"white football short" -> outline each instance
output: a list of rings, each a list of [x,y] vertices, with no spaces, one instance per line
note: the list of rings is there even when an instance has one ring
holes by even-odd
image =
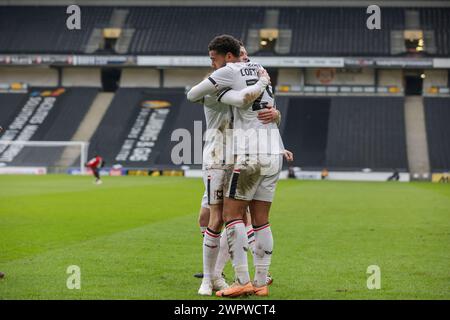
[[[219,204],[223,203],[224,190],[225,184],[225,177],[227,173],[227,169],[203,169],[203,178],[205,189],[201,202],[201,206],[208,209],[210,204]]]
[[[238,200],[243,200],[247,201],[256,200],[270,202],[272,203],[276,187],[280,174],[283,160],[282,155],[267,155],[265,156],[259,156],[256,163],[237,163],[234,168],[226,177],[226,197],[232,198]]]

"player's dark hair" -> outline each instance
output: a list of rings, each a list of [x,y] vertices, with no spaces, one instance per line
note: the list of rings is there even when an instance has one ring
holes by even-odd
[[[240,53],[240,46],[241,46],[238,40],[233,37],[229,35],[219,35],[221,36],[217,36],[209,43],[208,48],[209,51],[216,51],[218,54],[225,55],[229,52],[235,57],[239,57]]]

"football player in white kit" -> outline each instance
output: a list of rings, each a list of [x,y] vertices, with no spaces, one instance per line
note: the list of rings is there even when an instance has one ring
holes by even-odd
[[[225,150],[225,140],[216,137],[216,132],[213,130],[219,130],[219,135],[224,135],[224,129],[231,128],[232,114],[230,107],[226,103],[235,101],[236,97],[244,98],[242,94],[255,92],[252,101],[261,93],[261,89],[254,88],[239,92],[231,90],[222,96],[222,102],[219,102],[217,96],[207,96],[202,99],[207,127],[207,135],[204,148],[204,156],[203,175],[205,186],[205,191],[202,198],[199,216],[199,221],[200,229],[203,235],[207,235],[206,239],[211,237],[216,238],[223,224],[221,212],[223,199],[223,191],[224,174],[227,169],[230,170],[232,166],[221,163],[214,163],[213,154],[220,159],[221,147]],[[194,275],[197,277],[203,277],[202,284],[199,290],[199,295],[211,295],[213,290],[220,290],[225,289],[227,285],[222,276],[222,272],[226,262],[230,259],[225,230],[220,236],[219,246],[216,247],[217,244],[206,241],[203,245],[203,255],[204,269],[205,273]],[[275,108],[268,108],[259,114],[259,118],[263,123],[268,122],[272,122],[279,123],[281,115]],[[248,211],[244,218],[249,245],[252,250],[255,242],[253,229],[251,223],[250,212]],[[248,61],[247,53],[242,43],[240,43],[240,61]],[[210,220],[210,202],[213,208],[213,213]],[[266,282],[269,284],[273,281],[269,275]],[[214,269],[212,269],[213,262],[217,256],[217,260]],[[213,65],[214,70],[218,68],[218,65]],[[217,255],[214,253],[218,251]]]
[[[230,95],[233,103],[237,98],[242,100],[242,105],[252,102],[260,95],[267,85],[269,80],[268,75],[263,75],[262,79],[257,81],[254,85],[248,87],[238,92],[236,91],[224,92],[219,95],[209,95],[202,97],[201,101],[204,105],[204,109],[207,128],[205,135],[205,143],[203,151],[203,177],[205,185],[205,194],[202,200],[202,206],[200,219],[205,225],[206,221],[208,226],[201,231],[204,235],[203,248],[203,280],[198,293],[201,295],[211,295],[213,290],[219,291],[228,287],[222,276],[222,272],[214,272],[223,268],[225,260],[222,258],[220,263],[221,267],[216,268],[217,257],[219,253],[221,236],[221,229],[223,225],[222,215],[224,186],[224,181],[227,169],[229,172],[232,168],[233,159],[226,161],[225,156],[226,148],[225,146],[227,130],[231,128],[232,115],[231,108],[227,103]],[[209,218],[207,221],[201,216],[205,215],[209,207]],[[218,69],[218,65],[213,64],[213,68]],[[251,232],[248,237],[252,238],[253,232]],[[222,243],[226,240],[223,236]]]
[[[216,296],[233,297],[248,294],[268,296],[268,289],[266,279],[271,260],[273,248],[273,240],[268,219],[268,215],[281,168],[284,149],[278,129],[276,124],[270,123],[263,124],[258,119],[258,112],[269,105],[274,105],[273,95],[270,86],[266,86],[260,97],[253,104],[240,98],[230,104],[238,108],[233,108],[233,144],[234,162],[232,175],[226,175],[229,179],[224,201],[223,216],[226,227],[228,245],[235,272],[236,281],[232,287],[216,292]],[[245,63],[239,62],[239,42],[231,36],[223,35],[213,39],[209,46],[209,52],[212,63],[227,64],[213,73],[209,77],[191,89],[188,93],[188,100],[196,101],[207,95],[218,94],[219,100],[230,90],[240,91],[262,81],[258,77],[263,69],[260,65],[249,62]],[[250,206],[255,233],[255,278],[253,284],[250,280],[247,259],[248,243],[243,219],[247,206]]]

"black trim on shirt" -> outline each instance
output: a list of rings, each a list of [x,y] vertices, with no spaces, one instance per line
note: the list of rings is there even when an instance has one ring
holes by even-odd
[[[208,77],[208,81],[209,79],[215,87],[217,84],[215,80],[210,77]]]
[[[226,88],[228,89],[224,89],[219,95],[217,101],[220,102],[221,100],[221,99],[225,93],[233,89],[229,88]]]

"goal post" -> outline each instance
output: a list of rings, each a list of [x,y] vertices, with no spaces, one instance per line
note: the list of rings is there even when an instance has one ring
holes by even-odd
[[[0,140],[0,164],[3,166],[40,166],[56,170],[63,168],[79,167],[81,174],[85,174],[86,170],[84,165],[87,161],[88,154],[89,142],[81,141],[32,141],[10,140]]]

